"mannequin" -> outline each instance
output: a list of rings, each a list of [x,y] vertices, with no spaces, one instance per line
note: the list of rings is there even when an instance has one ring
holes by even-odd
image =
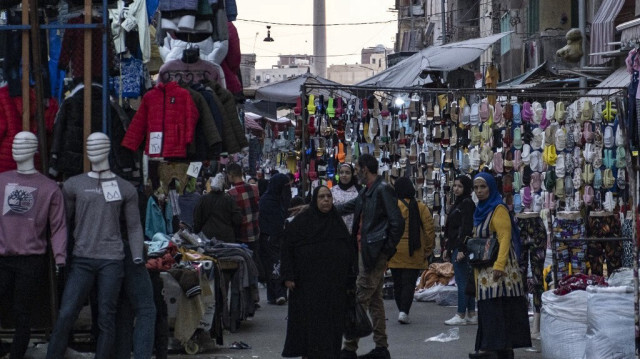
[[[0,293],[5,293],[0,298],[0,306],[8,308],[15,317],[16,325],[10,358],[23,358],[30,340],[31,315],[37,303],[33,298],[42,294],[37,288],[41,287],[43,278],[47,278],[47,231],[52,232],[50,241],[56,264],[63,267],[66,260],[67,233],[64,212],[63,195],[56,183],[36,171],[34,165],[34,156],[38,147],[38,141],[35,135],[29,132],[21,132],[15,135],[12,145],[12,157],[17,163],[17,170],[0,173],[0,198],[4,198],[0,217]]]
[[[92,288],[96,285],[99,310],[98,319],[99,332],[95,358],[109,358],[115,342],[115,315],[119,293],[124,274],[124,246],[121,229],[121,217],[126,221],[126,237],[131,250],[132,261],[137,264],[142,264],[143,238],[139,215],[137,193],[133,185],[111,172],[109,166],[110,139],[104,133],[92,133],[88,138],[86,144],[87,155],[91,163],[91,172],[72,177],[64,183],[63,192],[68,223],[73,223],[74,229],[73,236],[75,240],[67,283],[63,294],[58,318],[53,330],[46,358],[52,359],[63,358],[73,325]]]

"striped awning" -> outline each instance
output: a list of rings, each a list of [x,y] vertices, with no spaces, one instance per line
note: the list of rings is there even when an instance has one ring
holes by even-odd
[[[604,0],[593,20],[591,30],[590,53],[604,52],[612,49],[607,44],[614,41],[615,35],[614,21],[620,12],[624,4],[624,1],[616,0]],[[608,61],[609,59],[599,56],[590,56],[590,65],[599,65]]]

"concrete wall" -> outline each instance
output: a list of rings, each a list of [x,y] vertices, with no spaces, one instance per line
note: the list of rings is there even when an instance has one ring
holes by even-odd
[[[327,75],[329,80],[345,85],[352,85],[365,80],[382,71],[385,68],[379,68],[378,65],[364,64],[363,65],[357,64],[345,65],[332,65],[328,68]]]
[[[308,67],[299,67],[295,68],[285,68],[263,69],[256,69],[254,78],[252,80],[252,85],[257,87],[263,86],[267,84],[271,84],[285,80],[291,77],[294,77],[308,72]],[[258,77],[260,77],[260,82],[257,81]]]
[[[242,54],[241,57],[240,69],[242,78],[243,87],[250,87],[254,81],[255,77],[256,54]]]

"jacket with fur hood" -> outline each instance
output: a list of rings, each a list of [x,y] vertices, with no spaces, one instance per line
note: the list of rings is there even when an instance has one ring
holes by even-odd
[[[146,139],[145,153],[149,154],[149,141],[151,132],[162,132],[162,146],[159,154],[150,154],[150,157],[185,158],[187,154],[187,145],[193,141],[195,128],[199,117],[199,113],[189,92],[174,82],[159,84],[144,95],[142,102],[127,131],[122,143],[124,147],[134,151],[138,148],[142,141]]]

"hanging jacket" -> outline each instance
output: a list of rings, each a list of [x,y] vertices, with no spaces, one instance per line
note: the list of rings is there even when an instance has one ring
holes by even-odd
[[[151,196],[148,201],[147,204],[145,220],[145,235],[149,240],[157,233],[161,233],[169,235],[173,234],[172,221],[173,212],[171,202],[167,201],[164,212],[164,214],[155,197]]]
[[[145,94],[138,110],[132,121],[122,142],[123,146],[131,150],[135,151],[144,139],[146,138],[145,153],[149,154],[149,142],[151,132],[162,132],[162,144],[160,153],[148,155],[152,157],[162,157],[185,158],[187,153],[187,145],[193,141],[194,132],[199,116],[198,110],[188,90],[182,88],[175,82],[161,83]]]
[[[189,92],[197,108],[200,115],[194,133],[194,140],[190,145],[188,151],[190,160],[195,161],[211,159],[215,157],[213,151],[217,144],[221,143],[222,139],[219,132],[212,115],[208,104],[206,100],[200,92],[191,88],[186,88]]]
[[[218,84],[216,83],[209,83],[209,85],[212,89],[219,104],[219,108],[222,109],[224,117],[224,122],[222,131],[223,143],[223,148],[230,154],[240,152],[243,148],[248,146],[248,141],[246,138],[244,129],[238,115],[234,97],[230,92]]]
[[[21,118],[20,113],[18,113],[9,96],[9,90],[7,85],[0,88],[0,172],[3,172],[16,169],[16,164],[12,156],[12,145],[14,137],[21,129]]]
[[[234,94],[242,93],[243,87],[239,76],[240,72],[240,68],[241,56],[239,35],[233,23],[229,21],[227,23],[229,40],[228,41],[228,51],[226,56],[220,65],[224,72],[226,82],[226,86],[229,91]]]
[[[80,83],[63,102],[57,115],[54,125],[50,159],[50,175],[57,176],[60,172],[69,177],[83,173],[83,148],[84,142],[83,138],[84,118],[84,85]],[[91,112],[91,128],[90,132],[102,132],[102,86],[97,84],[93,84],[92,89]]]

